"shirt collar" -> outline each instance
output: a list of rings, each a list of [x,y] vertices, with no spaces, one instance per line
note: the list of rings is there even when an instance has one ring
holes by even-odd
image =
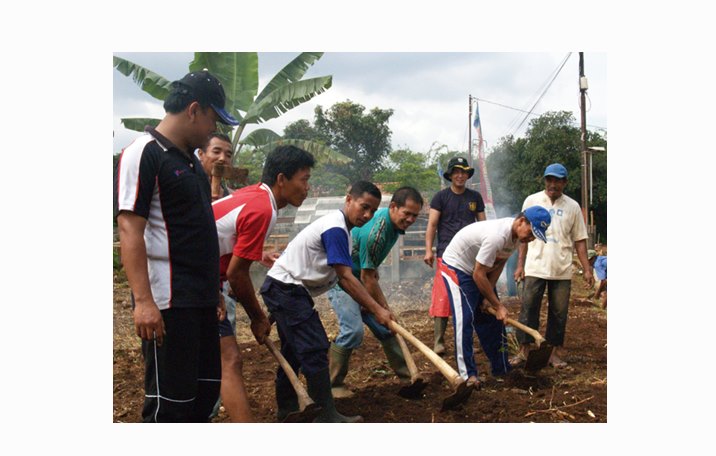
[[[277,204],[275,200],[275,198],[271,189],[268,185],[262,182],[261,184],[260,182],[260,187],[268,193],[270,197],[270,199],[274,212],[278,212]]]
[[[173,149],[177,151],[191,162],[199,159],[194,153],[188,153],[184,151],[171,142],[170,140],[156,130],[156,128],[151,126],[145,126],[145,132],[149,133],[153,137],[154,137],[158,145],[166,152]]]
[[[156,130],[156,128],[148,125],[146,126],[144,131],[148,133],[153,137],[154,137],[158,145],[165,151],[173,148],[179,150],[179,148],[175,145],[167,138]]]

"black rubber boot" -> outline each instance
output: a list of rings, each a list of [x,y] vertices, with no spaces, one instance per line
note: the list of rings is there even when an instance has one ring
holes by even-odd
[[[330,378],[328,369],[323,370],[310,376],[306,376],[308,394],[313,400],[317,404],[322,407],[321,414],[313,421],[321,423],[348,423],[363,422],[362,416],[345,416],[341,414],[336,410],[333,398],[331,392]]]
[[[292,385],[288,384],[288,389],[285,385],[279,386],[279,382],[277,380],[276,391],[276,397],[278,409],[277,412],[277,419],[279,423],[285,421],[289,414],[299,411],[298,399]]]
[[[329,351],[329,372],[332,390],[332,394],[334,398],[347,398],[351,397],[355,394],[345,385],[344,380],[348,372],[349,360],[352,353],[352,349],[343,348],[332,342]]]
[[[448,317],[434,317],[434,338],[435,338],[433,351],[440,356],[444,356],[446,352],[444,341],[444,335],[447,327],[448,321]]]
[[[411,376],[401,349],[396,337],[392,335],[390,338],[380,341],[384,352],[391,367],[399,378],[403,380],[410,380]]]

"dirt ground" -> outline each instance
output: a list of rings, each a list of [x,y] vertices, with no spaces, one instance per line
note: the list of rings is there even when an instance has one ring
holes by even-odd
[[[489,365],[475,337],[475,357],[484,385],[480,391],[474,391],[468,401],[454,410],[440,411],[442,400],[452,392],[451,387],[435,366],[415,348],[411,347],[418,369],[430,382],[421,399],[409,400],[396,395],[400,383],[388,365],[379,343],[368,330],[362,346],[354,352],[346,382],[356,393],[352,398],[335,400],[339,411],[349,415],[361,414],[368,423],[440,423],[607,422],[607,312],[586,298],[590,291],[585,288],[580,274],[574,275],[565,346],[569,368],[559,370],[549,367],[531,375],[517,368],[514,375],[504,380],[489,376]],[[134,335],[128,287],[121,274],[115,274],[114,289],[114,422],[140,422],[143,397],[143,365],[139,339]],[[257,345],[250,332],[247,318],[240,308],[237,317],[237,337],[244,360],[244,375],[256,421],[267,423],[275,422],[276,411],[273,384],[277,363],[265,347]],[[389,302],[406,329],[428,346],[432,348],[433,326],[428,314],[431,284],[429,279],[398,284],[384,289]],[[316,305],[330,339],[337,335],[336,319],[325,295],[316,299]],[[452,326],[446,332],[448,354],[444,359],[456,369]],[[514,317],[519,314],[519,303],[516,297],[504,300]],[[230,422],[223,407],[215,422]],[[543,304],[540,333],[544,334],[546,317]],[[277,342],[278,337],[274,330],[271,338]]]

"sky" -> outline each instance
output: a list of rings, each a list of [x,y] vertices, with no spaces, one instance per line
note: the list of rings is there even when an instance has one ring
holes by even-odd
[[[243,136],[257,128],[269,128],[282,135],[285,125],[300,119],[314,120],[314,108],[320,104],[325,110],[337,102],[349,100],[362,105],[368,110],[374,107],[395,110],[389,122],[394,150],[406,147],[418,152],[426,152],[444,145],[450,150],[467,151],[470,132],[475,139],[469,118],[469,96],[476,97],[487,151],[502,137],[509,134],[519,137],[525,134],[530,120],[547,111],[572,111],[577,127],[580,121],[579,52],[380,52],[327,52],[308,71],[304,78],[333,75],[332,88],[278,117],[261,124],[248,126]],[[143,117],[163,118],[164,114],[161,102],[144,93],[131,78],[113,70],[113,106],[114,154],[118,153],[141,133],[125,129],[120,118]],[[607,134],[607,53],[584,52],[585,74],[588,80],[586,121],[589,129]],[[170,80],[180,79],[188,70],[194,53],[115,52],[115,55],[143,66]],[[297,56],[298,52],[259,52],[259,92],[274,75]]]

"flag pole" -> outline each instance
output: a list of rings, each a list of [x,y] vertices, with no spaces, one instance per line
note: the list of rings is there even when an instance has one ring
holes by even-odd
[[[469,103],[468,126],[468,132],[469,136],[468,143],[468,164],[473,168],[472,149],[472,133],[471,135],[472,127],[472,97],[469,93]]]

